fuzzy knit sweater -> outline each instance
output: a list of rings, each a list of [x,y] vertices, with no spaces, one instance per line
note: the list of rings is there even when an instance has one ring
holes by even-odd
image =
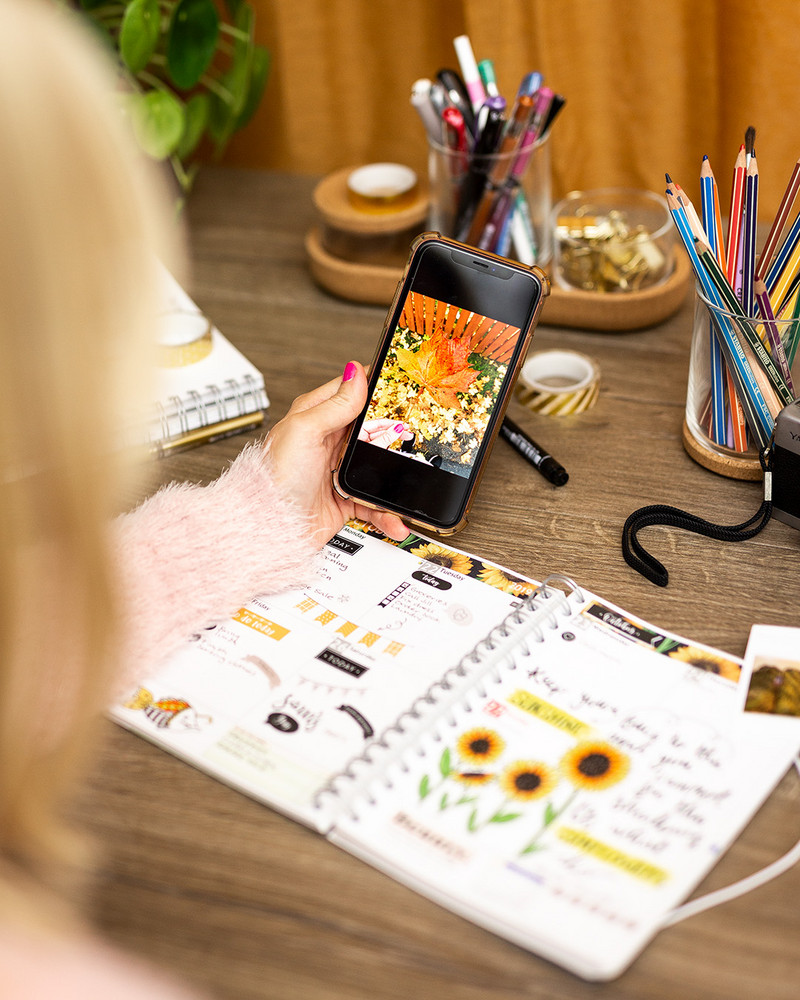
[[[206,487],[181,484],[167,486],[115,524],[115,544],[124,591],[124,647],[123,684],[135,679],[138,672],[151,666],[194,631],[210,621],[226,617],[253,596],[300,586],[311,575],[316,551],[310,540],[307,519],[280,494],[260,446],[247,446],[222,476]],[[57,940],[0,926],[0,998],[11,1000],[191,1000],[184,988],[88,935]]]
[[[307,517],[283,497],[275,483],[262,447],[250,444],[218,479],[204,488],[177,482],[160,490],[131,513],[119,518],[115,548],[119,555],[124,617],[123,672],[127,680],[155,664],[191,633],[206,624],[229,616],[251,597],[295,588],[308,580],[315,562],[315,550],[310,540]]]

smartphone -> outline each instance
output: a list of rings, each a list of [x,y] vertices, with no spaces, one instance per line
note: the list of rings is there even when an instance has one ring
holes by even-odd
[[[544,300],[550,289],[545,272],[428,232],[416,238],[389,312],[370,372],[368,402],[353,425],[334,476],[334,485],[339,494],[369,507],[395,512],[410,524],[441,534],[449,534],[463,527]]]

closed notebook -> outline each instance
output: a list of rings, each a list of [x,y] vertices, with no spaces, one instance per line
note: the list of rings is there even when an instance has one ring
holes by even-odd
[[[308,590],[254,600],[227,622],[214,623],[139,685],[112,713],[118,721],[196,766],[327,836],[331,841],[458,914],[588,979],[612,979],[625,969],[725,851],[786,770],[798,750],[798,735],[741,712],[740,660],[660,630],[568,581],[553,579],[541,587],[469,554],[417,536],[398,546],[353,523],[330,540],[317,580]]]
[[[165,454],[257,426],[263,421],[269,402],[262,373],[201,312],[191,298],[170,273],[163,269],[164,303],[159,330],[159,363],[156,373],[156,403],[147,427],[147,441],[156,454]]]

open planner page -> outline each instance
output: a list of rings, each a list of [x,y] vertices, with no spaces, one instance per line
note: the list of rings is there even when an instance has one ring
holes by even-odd
[[[741,712],[738,688],[740,661],[663,633],[591,595],[572,594],[573,610],[532,629],[521,628],[515,654],[500,657],[458,706],[432,717],[431,727],[409,750],[387,761],[383,771],[357,780],[332,836],[334,842],[465,917],[590,979],[608,979],[620,974],[657,930],[664,915],[683,900],[721,855],[789,766],[798,746],[798,735],[765,726]]]
[[[231,785],[311,826],[318,826],[314,794],[356,756],[443,673],[477,644],[535,585],[465,553],[414,535],[399,547],[364,526],[345,526],[326,546],[318,577],[309,589],[254,599],[228,621],[212,623],[153,674],[143,676],[124,702],[111,709],[115,720]]]

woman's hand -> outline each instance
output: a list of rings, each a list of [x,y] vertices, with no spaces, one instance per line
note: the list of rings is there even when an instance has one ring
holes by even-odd
[[[295,399],[286,416],[273,427],[267,437],[265,444],[277,482],[287,496],[295,501],[311,518],[315,542],[321,547],[338,531],[347,520],[354,517],[370,522],[390,538],[401,542],[408,536],[409,530],[397,515],[376,511],[340,497],[333,488],[331,472],[335,469],[347,430],[366,402],[367,382],[364,367],[355,362],[349,362],[341,377]]]

